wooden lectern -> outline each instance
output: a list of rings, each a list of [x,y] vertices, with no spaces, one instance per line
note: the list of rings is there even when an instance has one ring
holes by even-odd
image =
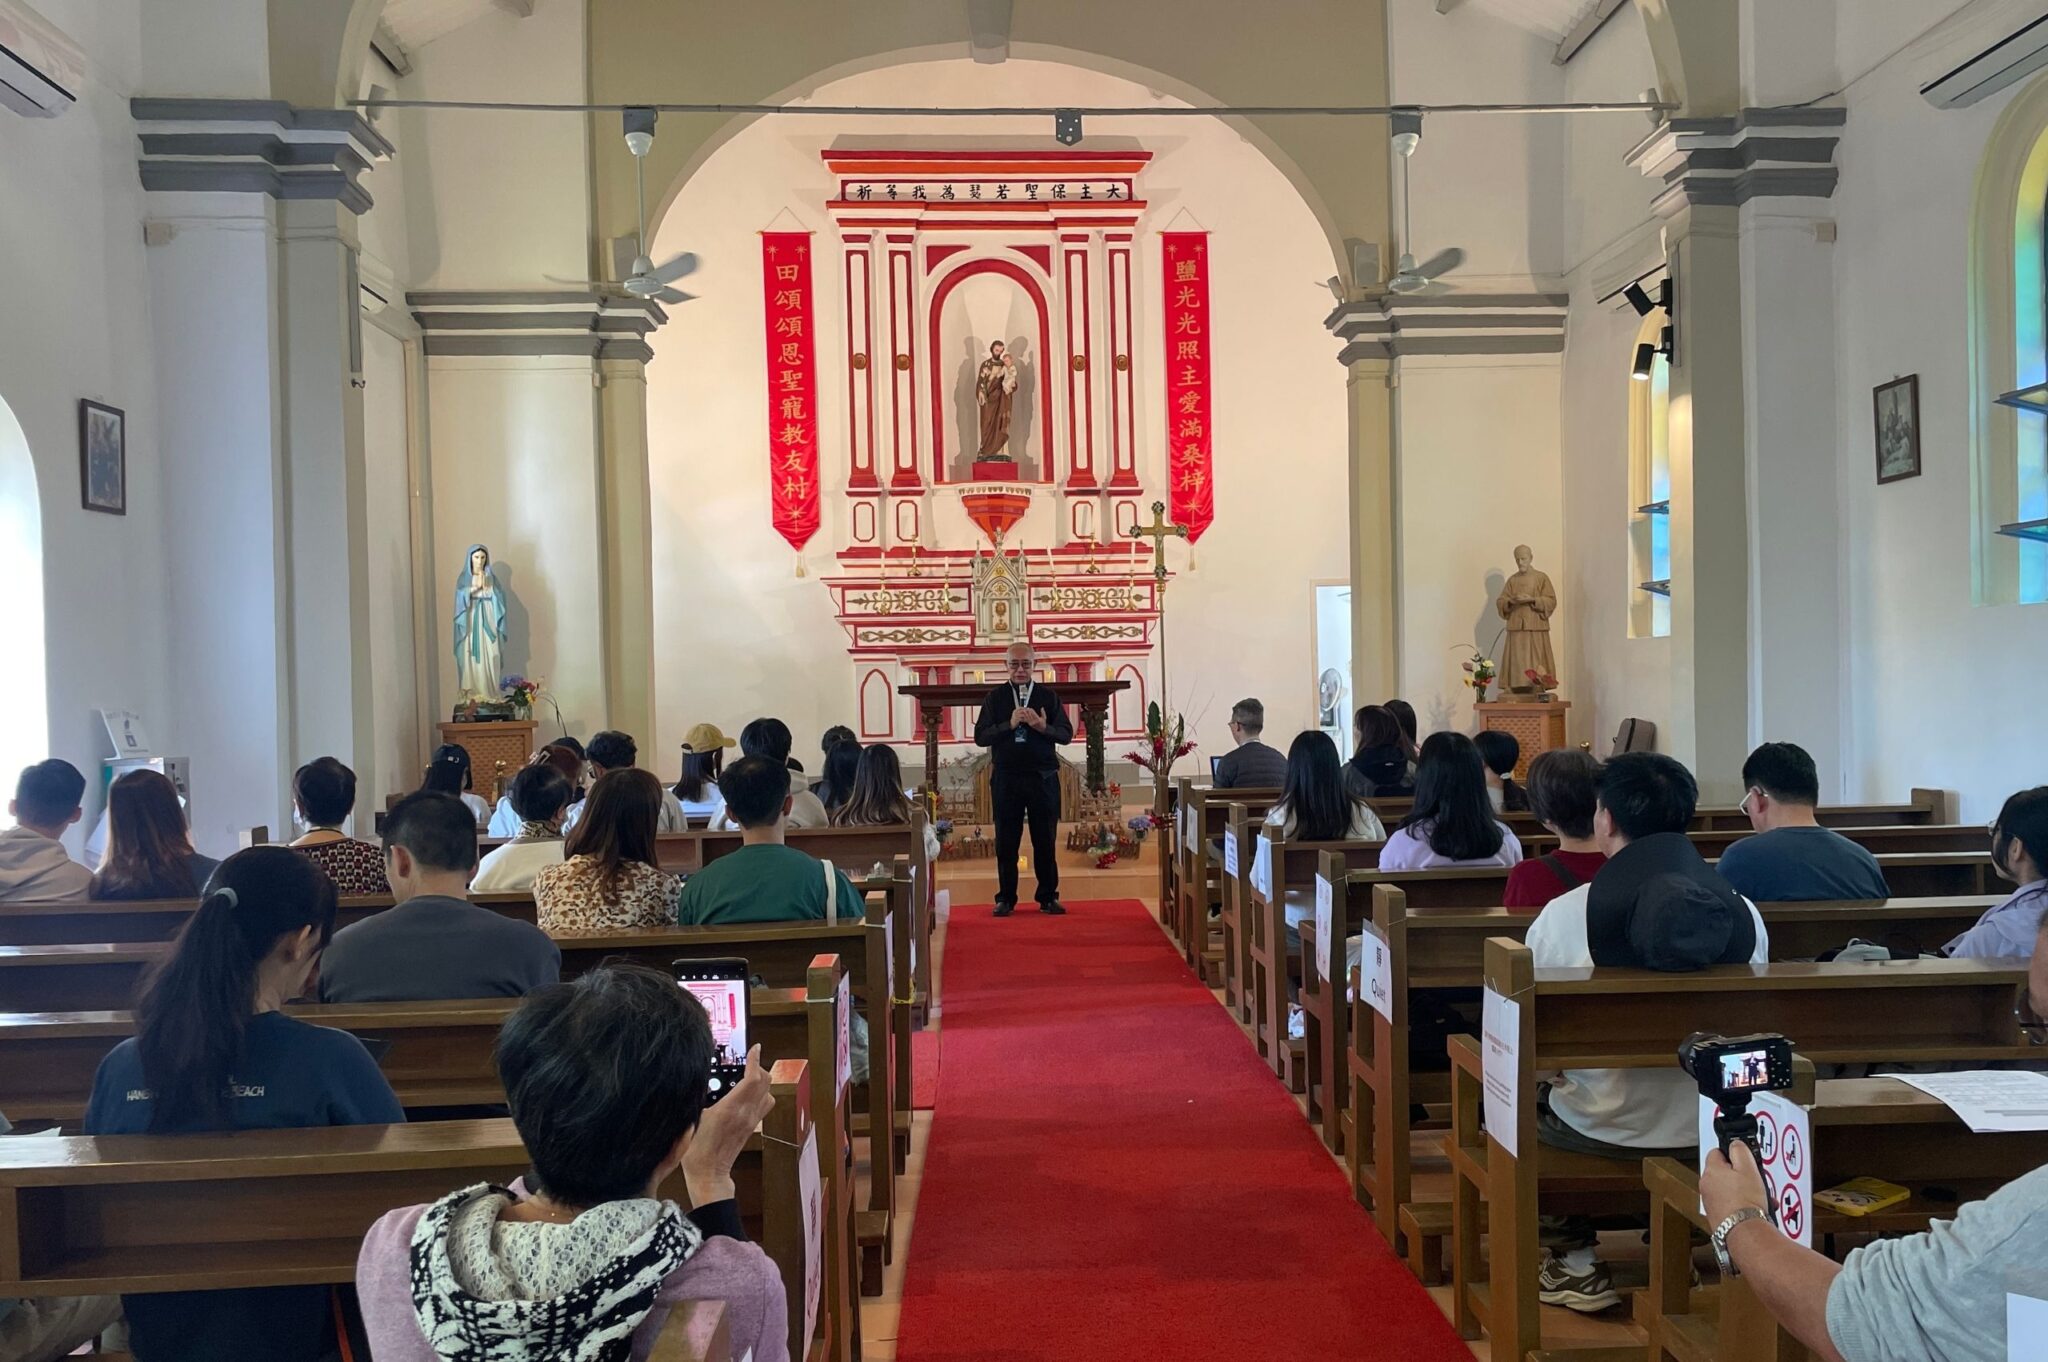
[[[919,706],[925,733],[925,773],[923,789],[928,799],[936,794],[941,720],[946,708],[969,707],[976,711],[999,680],[970,684],[922,684],[899,686],[898,692],[915,700]],[[1095,735],[1106,728],[1107,711],[1111,696],[1130,687],[1126,680],[1057,680],[1043,682],[1052,687],[1063,703],[1080,711],[1076,723],[1077,734],[1086,734],[1090,759],[1101,757],[1102,739]],[[1105,721],[1098,726],[1087,723],[1089,717],[1100,717]]]
[[[507,780],[529,761],[533,750],[537,723],[531,719],[510,721],[444,722],[439,725],[440,742],[463,747],[470,754],[474,792],[491,803],[498,796],[494,788],[499,763],[503,763],[503,775]]]
[[[1526,780],[1528,764],[1540,753],[1566,747],[1566,713],[1571,703],[1561,700],[1543,701],[1503,700],[1474,705],[1483,730],[1505,732],[1516,738],[1520,744],[1520,758],[1513,777],[1518,781]]]

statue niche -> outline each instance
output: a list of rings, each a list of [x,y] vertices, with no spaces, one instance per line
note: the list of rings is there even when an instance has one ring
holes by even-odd
[[[1014,554],[994,553],[974,557],[972,586],[978,638],[987,643],[1004,645],[1026,637],[1026,563],[1024,553],[1020,550]]]

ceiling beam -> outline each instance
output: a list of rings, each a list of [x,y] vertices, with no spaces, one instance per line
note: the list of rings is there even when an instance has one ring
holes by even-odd
[[[380,18],[371,39],[371,49],[400,79],[408,76],[412,70],[412,61],[409,53],[387,21]]]
[[[533,14],[536,0],[491,0],[496,8],[516,18],[528,18]]]
[[[1463,0],[1436,0],[1435,7],[1438,14],[1450,14]]]
[[[1013,0],[965,0],[969,34],[969,54],[975,62],[983,64],[1000,64],[1008,59],[1013,13]]]
[[[1583,13],[1570,31],[1559,44],[1553,57],[1554,65],[1563,66],[1588,42],[1595,36],[1608,20],[1626,4],[1629,0],[1595,0],[1594,4]]]

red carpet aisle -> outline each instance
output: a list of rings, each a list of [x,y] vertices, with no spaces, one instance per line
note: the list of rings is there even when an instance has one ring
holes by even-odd
[[[1469,1359],[1442,1314],[1378,1238],[1303,1118],[1222,1009],[1186,970],[1139,903],[1078,903],[1069,917],[1053,920],[1027,910],[1003,921],[974,908],[952,915],[946,953],[945,1061],[911,1243],[896,1356],[904,1362],[1137,1362],[1217,1357],[1312,1359]]]

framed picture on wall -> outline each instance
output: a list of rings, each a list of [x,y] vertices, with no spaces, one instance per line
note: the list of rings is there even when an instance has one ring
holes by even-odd
[[[1919,476],[1922,472],[1917,378],[1917,374],[1893,380],[1874,388],[1874,437],[1878,484]]]
[[[82,505],[85,509],[119,515],[126,513],[126,483],[125,412],[88,399],[80,399],[80,441]]]

